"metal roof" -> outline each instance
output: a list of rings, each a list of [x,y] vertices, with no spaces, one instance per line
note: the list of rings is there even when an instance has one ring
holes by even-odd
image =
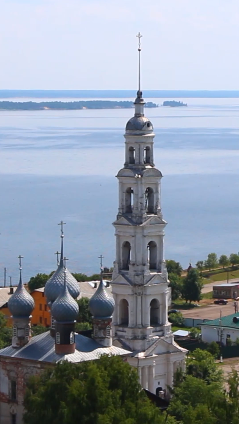
[[[174,336],[178,336],[185,337],[189,335],[189,331],[183,330],[178,330],[174,332],[173,333]]]
[[[53,363],[61,362],[63,360],[75,363],[99,359],[100,356],[104,354],[113,355],[123,355],[130,354],[130,351],[114,346],[108,347],[104,347],[92,339],[79,334],[75,334],[76,349],[74,353],[65,355],[59,355],[55,353],[55,340],[51,336],[49,331],[32,338],[24,347],[17,349],[13,348],[10,346],[0,350],[0,357],[8,357],[42,362]]]
[[[10,287],[4,287],[6,288],[1,287],[0,290],[0,308],[4,306],[8,301],[9,299],[12,295],[12,293],[10,293]],[[13,288],[16,290],[16,287]]]
[[[230,328],[239,329],[239,320],[238,318],[238,322],[233,322],[233,318],[236,317],[238,317],[239,319],[239,313],[235,313],[230,315],[215,319],[216,320],[210,320],[206,321],[199,325],[204,326],[225,327]]]

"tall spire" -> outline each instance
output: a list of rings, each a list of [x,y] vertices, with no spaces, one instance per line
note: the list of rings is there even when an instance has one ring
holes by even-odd
[[[66,223],[65,224],[62,220],[58,225],[62,226],[61,227],[61,246],[60,261],[60,266],[62,267],[64,266],[63,261],[64,260],[63,257],[63,247],[64,231],[64,226]]]
[[[21,287],[23,286],[22,279],[22,259],[25,258],[21,255],[18,256],[19,262],[19,271],[20,275],[19,280],[19,286]]]
[[[138,67],[139,65],[138,73],[139,71],[138,76],[138,93],[137,93],[139,97],[139,94],[141,94],[140,97],[142,97],[141,86],[140,87],[141,83],[141,40],[142,36],[140,32],[135,36],[138,38],[138,48],[139,56],[139,60]]]

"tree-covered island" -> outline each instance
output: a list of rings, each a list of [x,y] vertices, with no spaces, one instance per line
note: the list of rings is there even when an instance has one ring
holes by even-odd
[[[114,109],[133,108],[135,104],[131,101],[124,101],[102,100],[89,100],[83,101],[66,102],[58,101],[54,101],[34,102],[30,101],[24,102],[0,101],[0,110],[71,110],[94,109]],[[152,102],[147,102],[144,107],[150,108],[154,108],[159,106]]]
[[[177,101],[174,100],[170,101],[165,101],[163,102],[163,106],[176,107],[182,107],[182,106],[186,107],[187,105],[187,104],[180,101]]]

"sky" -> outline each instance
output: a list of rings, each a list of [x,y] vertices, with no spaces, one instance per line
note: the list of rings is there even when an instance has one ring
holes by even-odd
[[[0,89],[137,89],[137,41],[136,34],[140,31],[142,35],[142,85],[143,89],[232,90],[239,90],[239,56],[238,51],[239,29],[239,0],[72,0],[0,0]]]

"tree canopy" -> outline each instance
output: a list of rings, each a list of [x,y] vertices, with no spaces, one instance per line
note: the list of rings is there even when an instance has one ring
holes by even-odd
[[[195,301],[200,301],[201,297],[201,290],[203,285],[201,279],[197,270],[192,268],[191,268],[186,276],[183,281],[182,294],[182,295],[185,300],[190,302]]]
[[[151,424],[163,424],[165,417],[149,401],[139,384],[136,370],[119,357],[110,357],[104,356],[95,362],[91,361],[78,364],[63,362],[37,376],[32,377],[28,380],[24,403],[25,410],[24,419],[24,424],[57,424],[61,423],[68,424],[78,423],[85,424],[134,424],[138,423]]]

